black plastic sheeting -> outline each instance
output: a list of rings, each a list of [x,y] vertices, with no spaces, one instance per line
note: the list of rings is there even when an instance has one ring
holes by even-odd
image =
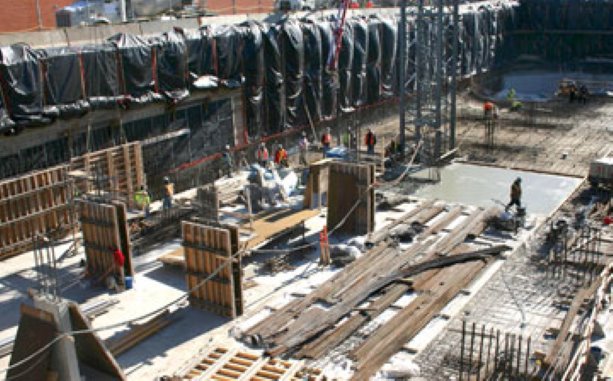
[[[24,127],[49,124],[59,117],[74,117],[98,108],[127,107],[162,101],[175,104],[188,97],[191,91],[221,87],[241,88],[244,96],[247,133],[251,139],[280,132],[307,123],[307,112],[314,122],[330,119],[361,107],[395,97],[398,93],[399,61],[401,53],[405,55],[406,88],[413,92],[415,77],[415,45],[409,43],[404,53],[398,50],[398,18],[393,16],[349,17],[345,24],[337,68],[330,68],[335,55],[337,21],[332,16],[322,20],[289,18],[275,24],[249,22],[231,26],[208,26],[197,31],[185,32],[178,30],[149,38],[120,34],[101,44],[68,48],[36,49],[21,45],[0,48],[0,132],[17,132]],[[613,4],[601,1],[557,0],[522,1],[520,8],[510,4],[472,5],[473,9],[462,13],[458,38],[458,69],[461,76],[470,76],[503,64],[519,54],[537,54],[551,59],[613,53],[613,39],[606,35],[541,34],[545,30],[610,30],[613,22]],[[415,21],[412,15],[407,22],[409,40],[415,37]],[[453,35],[445,35],[445,54],[450,58]]]

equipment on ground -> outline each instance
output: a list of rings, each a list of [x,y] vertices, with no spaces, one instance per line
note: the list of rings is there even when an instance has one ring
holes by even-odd
[[[606,156],[601,158],[593,160],[590,164],[588,179],[590,183],[594,188],[600,186],[606,188],[613,189],[613,157]]]

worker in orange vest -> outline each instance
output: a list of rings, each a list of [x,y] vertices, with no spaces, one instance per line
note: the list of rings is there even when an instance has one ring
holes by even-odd
[[[364,142],[367,147],[367,153],[370,154],[374,154],[375,152],[374,150],[376,142],[376,137],[375,135],[370,128],[369,128],[367,133],[366,133]]]
[[[352,1],[350,4],[350,8],[353,9],[358,9],[360,7],[358,2],[356,1]]]
[[[163,182],[164,180],[163,197],[163,210],[166,209],[170,209],[172,206],[173,197],[174,193],[174,184],[169,181],[171,180],[167,177],[164,177]]]
[[[366,3],[365,7],[368,8],[372,8],[374,7],[374,3],[370,0],[368,0]]]
[[[287,150],[285,150],[281,144],[279,144],[275,156],[274,162],[279,166],[289,167]]]
[[[330,127],[326,128],[326,132],[322,135],[321,139],[321,143],[323,148],[323,157],[325,158],[327,154],[328,150],[329,151],[332,138],[330,132]]]
[[[264,142],[261,142],[261,143],[257,151],[257,160],[260,166],[264,168],[266,168],[267,163],[269,159],[269,153]]]

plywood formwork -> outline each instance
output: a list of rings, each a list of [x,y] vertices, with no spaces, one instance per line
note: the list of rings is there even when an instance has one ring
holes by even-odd
[[[68,166],[58,166],[0,182],[0,259],[19,254],[31,248],[33,237],[38,234],[54,237],[62,236],[74,226],[74,212],[71,208],[72,190],[73,183],[68,177]]]
[[[104,192],[113,198],[125,202],[130,208],[134,207],[134,195],[145,182],[145,176],[143,167],[142,150],[140,142],[134,142],[90,153],[72,159],[70,163],[71,171],[82,174],[82,180],[75,182],[80,193],[85,194],[96,191]]]
[[[284,380],[289,381],[322,381],[326,379],[320,369],[306,367],[302,361],[284,360],[264,356],[250,351],[220,347],[214,347],[196,361],[172,380],[213,380],[260,381]]]
[[[370,233],[374,230],[375,222],[375,196],[374,192],[375,170],[374,165],[365,165],[342,162],[331,162],[329,166],[328,191],[328,207],[327,224],[330,229],[335,228],[339,223],[343,222],[338,231],[343,233],[361,235]],[[353,210],[354,205],[359,201],[358,206]]]
[[[241,276],[241,256],[237,255],[238,249],[238,228],[229,226],[217,227],[184,221],[182,225],[183,244],[185,263],[187,287],[191,290],[189,298],[192,305],[202,308],[226,317],[235,318],[243,313],[242,281]],[[201,287],[196,287],[205,279],[211,277],[208,281],[204,282]]]
[[[127,237],[129,237],[128,230],[125,205],[121,203],[108,204],[89,201],[79,201],[78,205],[83,236],[83,243],[85,250],[88,273],[93,276],[98,276],[107,272],[114,267],[114,262],[113,251],[116,247],[121,249],[125,257],[124,271],[126,276],[132,276],[134,272],[132,261],[131,247]]]

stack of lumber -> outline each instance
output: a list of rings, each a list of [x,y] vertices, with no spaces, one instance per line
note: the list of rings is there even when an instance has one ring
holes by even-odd
[[[197,359],[197,362],[189,364],[180,374],[172,378],[173,381],[186,380],[221,380],[254,381],[284,380],[291,381],[322,381],[326,379],[322,374],[322,370],[306,367],[302,361],[284,360],[266,357],[251,351],[235,349],[230,349],[223,347],[216,347]]]
[[[83,174],[76,184],[78,191],[82,194],[87,194],[93,192],[103,192],[110,195],[114,199],[120,200],[126,203],[130,208],[134,208],[134,194],[139,190],[141,185],[145,185],[145,178],[142,155],[142,148],[140,142],[133,142],[111,148],[86,154],[72,159],[70,163],[70,168],[73,173]]]
[[[182,225],[184,253],[185,257],[187,288],[191,290],[189,298],[191,305],[202,308],[226,317],[235,318],[243,313],[242,279],[241,258],[235,255],[238,251],[238,228],[229,226],[217,227],[184,221]],[[198,285],[211,276],[213,277],[200,286]]]
[[[117,248],[121,249],[125,258],[124,268],[126,276],[133,276],[134,272],[132,261],[131,245],[130,245],[125,205],[118,202],[111,204],[100,203],[88,201],[79,201],[78,205],[83,236],[83,244],[85,251],[88,273],[94,277],[106,274],[109,270],[114,268],[114,261],[113,250]]]
[[[218,179],[215,181],[213,186],[216,190],[218,194],[218,202],[222,205],[234,204],[236,201],[239,195],[243,190],[245,186],[249,183],[246,177],[234,176],[236,177],[226,178],[226,177]]]
[[[175,321],[171,316],[169,311],[165,309],[165,311],[155,316],[144,323],[132,326],[128,332],[120,337],[107,340],[105,343],[107,347],[114,356],[118,356],[130,349]]]
[[[0,260],[18,254],[30,249],[32,245],[32,239],[35,235],[40,234],[55,237],[59,237],[66,233],[73,226],[74,216],[70,206],[72,195],[72,183],[68,178],[66,166],[58,166],[0,182]]]
[[[291,353],[300,358],[320,358],[345,340],[364,324],[377,316],[411,288],[422,291],[415,302],[404,308],[392,321],[381,326],[373,335],[376,339],[368,339],[350,355],[356,361],[358,374],[355,379],[366,379],[378,369],[444,307],[461,289],[467,285],[486,264],[489,257],[509,249],[505,246],[474,250],[471,245],[464,243],[465,239],[480,228],[485,229],[483,221],[488,212],[478,208],[440,240],[430,240],[428,236],[444,228],[456,219],[443,217],[429,227],[405,252],[393,247],[386,241],[379,243],[357,260],[304,298],[294,300],[245,332],[244,339],[252,343],[262,343],[268,354],[274,356]],[[403,220],[425,224],[442,212],[435,204],[427,203],[411,213],[413,217]],[[359,308],[371,295],[381,295],[366,308]],[[448,213],[457,217],[459,212],[452,208]],[[415,263],[416,257],[424,257],[420,262]],[[326,309],[320,308],[319,303],[325,303]]]
[[[331,229],[342,223],[337,230],[344,233],[359,235],[368,234],[374,230],[375,222],[375,194],[373,185],[375,180],[375,170],[373,165],[364,165],[342,162],[333,162],[329,164],[328,204],[327,225]],[[352,208],[359,201],[357,208]]]

